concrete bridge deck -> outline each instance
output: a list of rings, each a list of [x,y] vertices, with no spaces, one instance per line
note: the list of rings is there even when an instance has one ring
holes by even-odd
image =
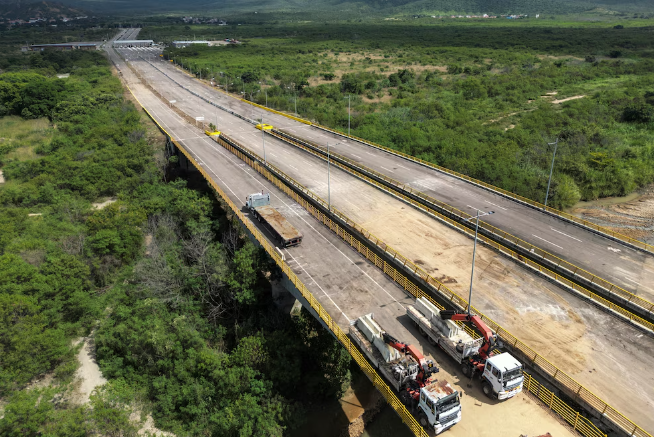
[[[646,428],[654,429],[654,420],[649,413],[654,407],[654,393],[646,388],[654,385],[654,378],[648,368],[654,342],[642,333],[516,265],[487,248],[478,248],[473,304],[566,372]],[[466,294],[472,250],[470,240],[409,206],[332,166],[331,179],[331,199],[334,206],[432,274],[460,294]],[[176,100],[175,105],[192,117],[203,115],[207,123],[214,122],[229,135],[263,156],[261,132],[245,121],[219,110],[175,85],[148,64],[134,57],[133,64],[166,99]],[[303,152],[279,140],[266,137],[266,154],[269,161],[326,200],[327,196],[326,165],[324,161]],[[233,99],[215,92],[213,96],[224,106]],[[243,114],[256,119],[261,111],[249,107]],[[180,78],[185,73],[174,71]]]

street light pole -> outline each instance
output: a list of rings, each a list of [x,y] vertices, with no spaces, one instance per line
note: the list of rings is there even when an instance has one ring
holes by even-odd
[[[475,236],[474,240],[473,253],[471,275],[470,286],[469,290],[468,309],[468,316],[472,315],[471,314],[471,298],[473,286],[474,270],[475,265],[476,249],[477,242],[478,236],[478,228],[480,213],[479,215],[479,210],[477,210],[476,219]],[[481,215],[482,216],[494,214],[494,211],[490,211]],[[465,221],[472,220],[473,217],[471,217]]]
[[[555,146],[552,160],[551,165],[550,175],[549,177],[546,195],[544,203],[544,207],[546,208],[549,195],[550,186],[553,172],[553,170],[555,159],[558,143],[558,137],[554,143],[548,143],[549,146],[553,145]]]
[[[263,118],[263,114],[262,112],[261,118],[261,122],[262,140],[263,154],[264,160],[264,164],[267,164],[266,158],[265,145],[265,136]]]
[[[327,145],[327,149],[328,173],[327,177],[328,181],[328,211],[331,212],[331,208],[330,189],[330,147],[328,142]]]

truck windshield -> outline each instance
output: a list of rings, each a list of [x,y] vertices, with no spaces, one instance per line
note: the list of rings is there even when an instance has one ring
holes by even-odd
[[[522,366],[520,366],[516,368],[511,370],[505,371],[503,374],[503,381],[509,381],[518,377],[522,376]]]
[[[459,398],[458,391],[446,397],[441,399],[438,403],[436,407],[438,413],[446,411],[454,407],[459,404]]]

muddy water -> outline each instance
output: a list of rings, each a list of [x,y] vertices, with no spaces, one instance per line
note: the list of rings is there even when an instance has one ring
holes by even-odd
[[[361,436],[364,437],[412,437],[413,435],[397,414],[393,411],[392,407],[388,406],[388,405],[377,414],[371,423],[369,423]]]
[[[599,206],[608,206],[617,205],[623,203],[629,202],[636,199],[642,195],[638,192],[634,192],[626,196],[620,197],[613,197],[603,198],[591,201],[581,201],[576,204],[572,207],[565,210],[568,212],[573,211],[578,208],[583,208]]]

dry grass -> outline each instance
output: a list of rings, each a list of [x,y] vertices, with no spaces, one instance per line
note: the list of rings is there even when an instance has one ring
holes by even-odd
[[[8,146],[9,149],[13,149],[5,155],[7,159],[28,160],[37,158],[35,151],[36,147],[44,143],[48,143],[51,139],[54,133],[54,129],[47,118],[31,120],[25,120],[16,116],[0,117],[0,147]]]

